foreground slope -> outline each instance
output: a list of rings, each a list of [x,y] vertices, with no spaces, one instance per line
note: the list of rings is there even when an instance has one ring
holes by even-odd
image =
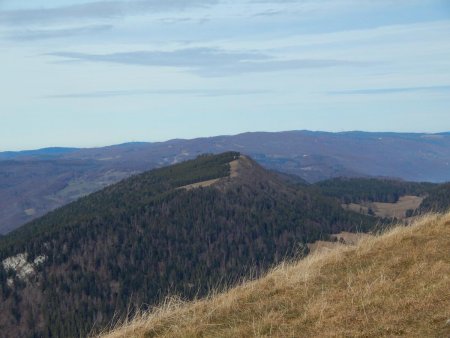
[[[247,337],[255,336],[296,337],[367,337],[390,336],[425,337],[450,337],[450,213],[442,216],[426,216],[409,227],[399,227],[383,235],[363,240],[355,247],[340,247],[330,252],[310,256],[294,264],[281,265],[261,279],[251,282],[206,300],[183,304],[173,301],[105,335],[104,338],[135,337]]]
[[[377,221],[366,216],[344,211],[335,200],[310,191],[304,187],[287,183],[274,174],[267,171],[250,159],[237,153],[230,152],[219,155],[206,155],[190,161],[137,175],[77,201],[28,224],[0,240],[0,331],[11,337],[83,337],[92,329],[103,328],[115,317],[123,318],[129,309],[156,304],[168,294],[178,294],[187,299],[207,295],[210,289],[237,280],[251,270],[262,271],[276,262],[304,251],[304,244],[337,232],[370,228]]]

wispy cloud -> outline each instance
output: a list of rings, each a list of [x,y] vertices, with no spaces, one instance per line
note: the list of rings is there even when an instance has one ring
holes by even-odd
[[[301,69],[357,66],[366,66],[367,63],[345,60],[323,59],[278,59],[273,56],[259,52],[236,52],[213,48],[191,48],[171,51],[142,51],[126,52],[106,54],[91,54],[68,52],[59,52],[51,53],[48,55],[79,61],[102,62],[117,63],[131,65],[162,67],[172,67],[186,69],[202,76],[221,76],[246,73],[282,71],[286,70]]]
[[[390,94],[403,93],[426,92],[446,92],[450,91],[450,85],[442,85],[438,86],[430,86],[408,87],[401,87],[385,88],[363,89],[352,90],[332,91],[328,92],[328,94],[333,95],[375,95]]]
[[[178,96],[181,95],[191,96],[210,97],[230,96],[268,94],[270,92],[266,90],[250,90],[228,89],[174,89],[172,90],[125,90],[103,91],[98,91],[79,93],[75,93],[45,96],[45,98],[61,99],[82,98],[105,98],[127,96],[165,95],[169,96],[174,95]]]
[[[253,15],[256,17],[269,17],[279,15],[286,12],[283,11],[274,9],[270,9],[268,10],[264,10]]]
[[[208,6],[217,3],[219,0],[135,0],[131,1],[100,1],[64,6],[53,8],[43,8],[0,11],[0,25],[7,25],[40,24],[44,23],[101,18],[110,18],[119,17],[127,15],[134,15],[149,12],[174,11],[179,11],[194,7]]]
[[[72,36],[91,34],[107,31],[114,27],[111,25],[88,25],[90,26],[77,27],[73,28],[57,29],[46,29],[42,30],[36,29],[30,30],[26,30],[14,32],[6,35],[8,39],[13,40],[22,41],[41,40],[45,39],[62,38],[66,38]]]

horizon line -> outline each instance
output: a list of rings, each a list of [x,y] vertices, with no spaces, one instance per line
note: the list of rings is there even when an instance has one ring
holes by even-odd
[[[269,134],[303,132],[317,133],[338,134],[360,133],[373,134],[392,134],[415,135],[443,135],[450,134],[450,131],[432,132],[421,132],[413,131],[407,132],[385,131],[371,131],[357,130],[335,131],[300,129],[296,129],[292,130],[270,131],[249,131],[232,134],[225,134],[205,136],[201,136],[190,138],[173,138],[161,140],[147,141],[128,141],[98,145],[86,146],[65,146],[63,145],[47,146],[36,148],[27,148],[12,150],[4,150],[0,149],[0,154],[10,153],[31,152],[54,149],[55,150],[72,150],[76,151],[79,150],[94,149],[134,144],[153,144],[164,143],[174,141],[188,141],[202,139],[239,136],[239,135],[264,133]]]

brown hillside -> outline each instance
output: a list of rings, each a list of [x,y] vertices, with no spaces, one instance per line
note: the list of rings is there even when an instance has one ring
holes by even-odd
[[[109,338],[126,337],[390,337],[398,336],[415,337],[450,337],[450,214],[426,216],[409,227],[398,227],[381,236],[363,239],[357,246],[340,246],[328,252],[311,255],[298,263],[281,265],[259,280],[246,283],[225,293],[212,296],[208,299],[189,303],[170,301],[153,312],[144,314],[130,323],[126,323],[104,336]]]

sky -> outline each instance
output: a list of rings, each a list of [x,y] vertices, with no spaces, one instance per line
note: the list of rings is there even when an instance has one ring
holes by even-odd
[[[285,130],[435,132],[450,131],[450,0],[444,0],[95,0],[0,0],[0,151],[59,146],[91,147],[135,141],[160,141],[176,138],[189,138],[239,133],[249,131],[280,131]]]

